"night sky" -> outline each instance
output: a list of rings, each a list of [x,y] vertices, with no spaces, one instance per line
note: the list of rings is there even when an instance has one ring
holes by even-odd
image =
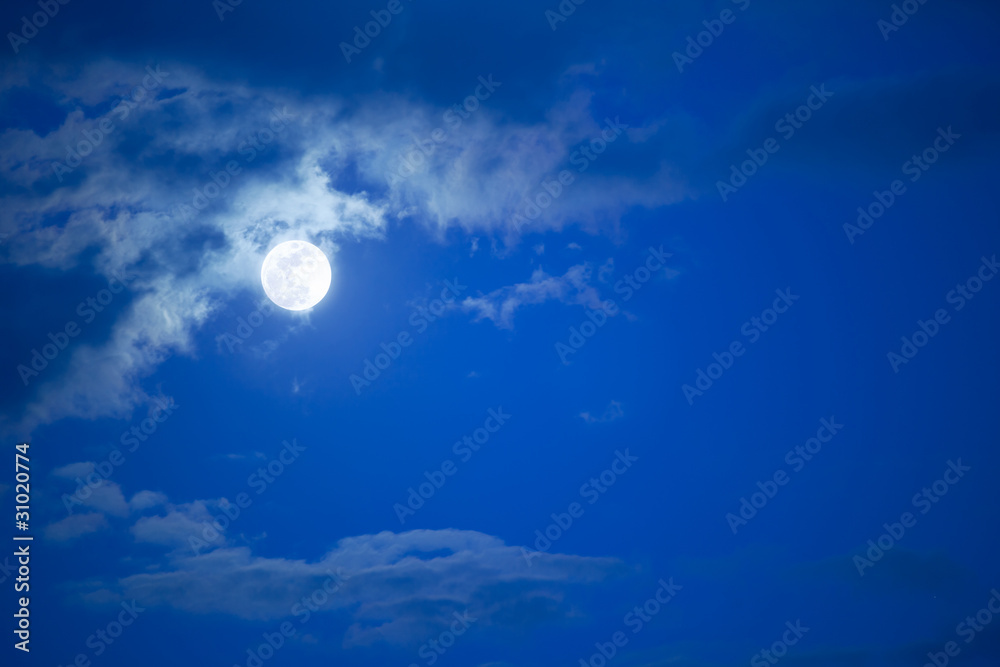
[[[541,2],[180,0],[168,3],[13,0],[0,11],[6,44],[0,50],[0,444],[2,664],[101,666],[699,667],[990,666],[1000,664],[1000,584],[997,426],[1000,274],[1000,6],[984,0],[864,1]],[[295,312],[271,304],[260,282],[269,249],[293,239],[320,247],[332,266],[332,288],[314,308]],[[16,444],[25,443],[31,478],[28,529],[17,528]],[[17,610],[30,595],[30,652],[16,649]],[[30,575],[19,592],[16,549],[30,543]]]

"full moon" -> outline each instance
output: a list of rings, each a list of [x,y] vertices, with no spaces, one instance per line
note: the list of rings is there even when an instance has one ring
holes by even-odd
[[[319,303],[328,292],[332,278],[331,266],[325,254],[317,247],[307,242],[294,240],[281,243],[273,248],[266,256],[261,271],[261,281],[266,295],[277,305],[288,310],[297,311],[308,309]]]

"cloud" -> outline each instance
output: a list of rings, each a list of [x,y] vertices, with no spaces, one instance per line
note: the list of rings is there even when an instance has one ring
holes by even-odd
[[[103,514],[97,513],[90,513],[78,515],[72,515],[47,526],[44,531],[45,537],[50,540],[60,542],[70,541],[89,533],[93,533],[108,527],[107,520]]]
[[[162,493],[146,490],[140,491],[127,501],[119,484],[108,479],[103,479],[98,472],[94,481],[87,478],[95,474],[96,464],[92,462],[76,462],[57,468],[51,473],[57,477],[69,480],[79,480],[87,483],[82,485],[78,481],[76,489],[72,494],[67,494],[74,500],[66,509],[79,505],[96,510],[101,514],[121,518],[127,517],[134,512],[138,512],[165,504],[168,498]]]
[[[82,504],[113,516],[126,517],[130,512],[130,507],[123,494],[119,484],[107,480],[103,480],[94,486],[89,487],[90,494],[84,492],[75,497],[81,500]]]
[[[454,613],[470,612],[478,626],[522,626],[527,618],[537,622],[554,622],[576,614],[565,599],[574,586],[596,582],[626,571],[618,559],[547,553],[537,555],[529,567],[519,547],[506,545],[501,539],[474,531],[452,529],[387,532],[340,539],[332,549],[315,561],[259,557],[221,531],[205,531],[221,511],[224,500],[202,500],[170,505],[164,495],[144,490],[132,497],[135,508],[163,505],[162,514],[137,517],[129,530],[136,542],[167,547],[166,562],[148,571],[103,581],[89,581],[77,588],[82,599],[94,604],[112,604],[124,599],[142,599],[144,605],[167,607],[193,614],[225,614],[249,620],[277,620],[303,613],[295,606],[335,575],[342,586],[321,611],[337,612],[345,647],[385,642],[404,646],[421,641],[447,623]],[[71,516],[46,528],[46,536],[57,541],[68,541],[109,527],[106,516],[98,512]],[[197,550],[191,548],[192,537],[202,540]],[[79,464],[63,467],[75,471]]]
[[[209,532],[209,539],[204,535],[206,524],[211,524],[215,518],[209,508],[217,509],[218,502],[198,500],[193,502],[179,505],[168,505],[166,514],[162,516],[150,516],[139,518],[131,528],[131,532],[137,542],[156,544],[177,549],[189,549],[191,537],[208,542],[213,546],[221,546],[224,542],[224,537],[217,532]]]
[[[147,490],[136,493],[129,501],[130,509],[134,512],[140,512],[144,510],[163,505],[167,502],[167,496],[164,494]]]
[[[456,128],[449,128],[441,110],[433,110],[409,100],[397,100],[397,105],[410,109],[405,120],[393,113],[373,111],[370,117],[374,126],[355,128],[351,143],[342,149],[356,156],[358,170],[372,182],[390,183],[388,194],[392,209],[413,212],[440,233],[453,226],[471,232],[497,233],[514,242],[520,234],[519,225],[512,221],[515,214],[524,214],[528,202],[544,191],[544,182],[552,183],[561,171],[571,169],[576,180],[559,191],[541,213],[533,216],[526,228],[535,231],[558,230],[571,223],[590,229],[616,225],[624,212],[635,207],[653,208],[677,202],[687,197],[687,191],[666,166],[660,165],[656,172],[626,179],[602,169],[600,157],[583,177],[570,162],[578,146],[600,135],[604,121],[595,120],[591,106],[592,92],[580,88],[548,111],[544,120],[530,124],[504,122],[484,108]],[[445,137],[414,172],[397,177],[406,157],[438,128],[447,129]],[[618,154],[629,152],[624,139]]]
[[[1000,121],[990,112],[1000,101],[1000,78],[995,71],[976,68],[932,68],[916,72],[859,78],[839,77],[814,84],[825,84],[832,96],[808,123],[809,131],[798,132],[790,139],[780,141],[783,159],[775,164],[787,169],[807,169],[818,178],[845,172],[875,175],[898,169],[908,156],[921,152],[935,137],[938,127],[954,126],[955,131],[963,136],[945,164],[958,162],[961,155],[968,157],[996,146],[1000,130]],[[808,84],[792,88],[777,87],[761,92],[707,148],[683,166],[686,174],[707,191],[716,192],[715,183],[719,175],[713,164],[730,164],[736,155],[758,145],[769,136],[774,136],[774,122],[803,103],[810,93]]]
[[[570,268],[561,276],[550,276],[541,268],[536,269],[528,282],[500,288],[487,294],[476,297],[468,297],[460,304],[464,311],[475,313],[475,321],[489,319],[500,328],[513,329],[513,315],[522,305],[543,303],[550,300],[554,300],[573,305],[582,305],[592,308],[599,308],[601,300],[598,292],[589,283],[593,271],[589,264],[580,264]]]
[[[103,599],[140,599],[150,606],[164,606],[195,614],[223,613],[246,619],[273,620],[294,616],[295,605],[335,573],[346,580],[326,607],[348,617],[343,643],[349,646],[386,642],[404,645],[424,639],[455,612],[470,611],[479,626],[518,624],[531,609],[531,616],[553,622],[572,613],[563,599],[572,586],[596,582],[622,570],[618,560],[545,553],[528,566],[519,547],[505,545],[501,539],[473,531],[446,529],[382,533],[340,539],[335,547],[316,561],[255,557],[248,547],[225,546],[196,556],[177,552],[168,570],[135,574],[104,585]],[[175,508],[165,517],[139,519],[132,531],[137,540],[175,546],[185,541],[187,532],[208,516],[206,505],[200,501]]]
[[[63,466],[52,471],[54,476],[72,480],[78,477],[83,478],[90,474],[94,471],[95,464],[92,462],[78,462]]]
[[[587,90],[580,90],[535,122],[514,122],[483,108],[458,127],[452,128],[421,170],[402,180],[388,178],[417,141],[444,125],[443,110],[402,96],[382,94],[352,99],[350,107],[331,97],[302,98],[286,92],[209,79],[191,67],[163,65],[162,85],[122,118],[108,111],[113,127],[70,173],[55,174],[53,168],[97,131],[93,108],[109,108],[147,75],[138,64],[106,60],[81,66],[32,65],[3,71],[3,84],[35,87],[69,111],[48,133],[12,126],[0,133],[0,177],[8,192],[0,218],[0,233],[11,235],[0,251],[5,263],[68,271],[87,264],[106,279],[123,269],[135,275],[106,341],[73,347],[65,370],[36,379],[35,394],[18,421],[5,424],[20,434],[63,418],[130,418],[133,410],[151,400],[142,383],[171,355],[196,355],[195,335],[234,294],[257,288],[257,270],[268,248],[292,237],[312,240],[334,258],[341,243],[383,236],[389,220],[409,220],[441,235],[452,226],[517,241],[518,230],[508,221],[527,196],[564,167],[576,145],[600,132]],[[587,171],[588,184],[568,186],[555,205],[531,223],[531,230],[561,229],[565,224],[614,226],[629,208],[661,206],[684,198],[684,191],[662,170],[640,179],[619,177],[598,164]],[[562,290],[559,280],[538,273],[531,284],[499,306],[495,321],[505,327],[518,304],[542,297],[546,289]],[[615,149],[628,150],[627,137]]]
[[[614,258],[608,258],[598,269],[598,279],[600,282],[605,283],[609,281],[614,272]]]

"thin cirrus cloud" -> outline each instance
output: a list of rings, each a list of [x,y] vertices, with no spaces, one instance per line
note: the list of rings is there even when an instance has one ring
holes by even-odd
[[[540,304],[550,300],[554,300],[573,305],[581,305],[595,309],[600,307],[601,301],[600,294],[590,283],[593,271],[589,264],[581,264],[570,267],[562,276],[551,276],[539,267],[533,272],[528,282],[503,287],[486,294],[474,297],[468,297],[461,302],[461,309],[473,313],[475,321],[490,320],[499,328],[512,329],[515,312],[525,305]]]
[[[24,438],[37,426],[64,418],[128,418],[134,409],[150,401],[141,384],[168,356],[195,354],[193,336],[231,296],[254,284],[256,270],[269,245],[290,238],[311,238],[333,257],[339,245],[352,239],[383,238],[389,219],[406,218],[438,233],[453,226],[515,241],[522,230],[509,220],[540,185],[563,169],[574,146],[599,132],[587,91],[581,89],[535,124],[514,123],[484,108],[447,135],[423,169],[391,185],[389,175],[415,143],[442,125],[443,109],[389,95],[373,95],[346,112],[339,100],[294,97],[285,92],[211,80],[192,68],[171,64],[158,67],[163,83],[121,119],[110,111],[146,74],[145,66],[108,60],[81,67],[40,67],[4,71],[4,87],[31,86],[45,92],[67,115],[52,131],[11,126],[0,134],[0,175],[11,193],[0,216],[0,231],[9,237],[0,251],[6,263],[68,271],[88,262],[104,278],[122,270],[134,272],[127,302],[104,343],[76,346],[62,375],[41,378],[19,421],[6,425]],[[685,192],[663,171],[635,180],[591,172],[589,185],[566,188],[566,193],[523,231],[558,229],[567,224],[614,224],[632,206],[656,207],[679,200]],[[101,118],[111,118],[115,126],[61,183],[52,166],[98,126]],[[529,288],[509,298],[492,314],[485,301],[476,313],[507,327],[516,301],[557,286],[536,273]],[[272,125],[276,114],[285,120],[271,142],[252,150],[244,141]],[[211,200],[195,194],[215,191],[209,185],[234,161],[239,169]],[[203,247],[192,264],[191,243]]]

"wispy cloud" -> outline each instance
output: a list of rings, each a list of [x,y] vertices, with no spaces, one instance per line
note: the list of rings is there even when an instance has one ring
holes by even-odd
[[[50,540],[57,542],[68,542],[87,534],[97,532],[108,527],[107,517],[100,513],[87,513],[89,514],[72,515],[47,526],[44,531],[45,537]]]
[[[11,185],[0,218],[0,233],[10,235],[0,255],[8,263],[68,270],[88,261],[104,277],[124,268],[137,273],[130,298],[104,342],[74,348],[63,375],[44,378],[14,429],[26,436],[38,425],[64,418],[128,417],[135,408],[150,401],[142,383],[168,356],[196,354],[194,333],[212,319],[225,301],[240,291],[256,289],[259,265],[270,245],[292,238],[312,239],[333,257],[342,243],[359,238],[381,238],[390,219],[409,219],[439,233],[452,226],[516,240],[517,230],[506,228],[510,215],[553,169],[563,168],[573,148],[600,128],[590,108],[591,95],[582,89],[535,124],[510,122],[484,109],[447,137],[418,174],[391,185],[385,177],[400,153],[441,124],[443,111],[414,100],[385,95],[362,98],[348,110],[334,97],[305,99],[283,92],[212,80],[191,68],[164,63],[167,90],[142,102],[140,123],[121,122],[62,183],[52,169],[96,122],[83,109],[112,103],[146,74],[143,66],[107,60],[81,67],[30,66],[4,71],[3,84],[42,86],[72,109],[57,129],[42,136],[29,129],[9,128],[0,135],[0,176]],[[535,230],[558,229],[567,224],[615,224],[622,213],[634,206],[654,207],[679,200],[685,193],[663,172],[642,183],[588,172],[588,187],[579,186],[532,224]],[[522,303],[566,296],[575,287],[573,269],[560,279],[537,273],[526,287],[484,297],[479,314],[509,328],[513,311]],[[277,137],[270,131],[276,112],[290,119]]]
[[[532,274],[529,282],[503,287],[481,296],[467,298],[460,304],[464,311],[475,313],[475,321],[488,319],[501,328],[512,329],[515,312],[523,306],[531,304],[540,304],[550,300],[556,300],[567,304],[582,305],[592,308],[600,307],[600,295],[590,284],[593,268],[588,264],[580,264],[570,268],[561,276],[551,276],[539,267]]]
[[[613,399],[601,415],[596,416],[589,412],[581,412],[579,416],[587,423],[605,423],[613,421],[624,416],[624,412],[621,403]]]

